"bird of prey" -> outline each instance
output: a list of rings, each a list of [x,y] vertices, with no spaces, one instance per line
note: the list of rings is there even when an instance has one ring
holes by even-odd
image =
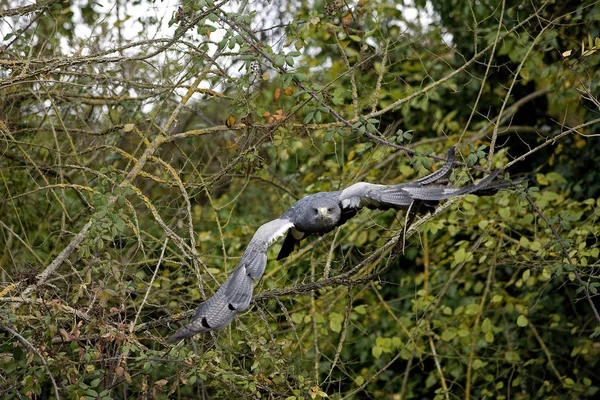
[[[489,184],[499,174],[498,169],[477,183],[458,188],[433,184],[450,173],[454,159],[454,146],[449,150],[446,164],[437,171],[422,178],[404,184],[386,185],[361,182],[354,184],[343,190],[310,194],[299,200],[278,218],[263,225],[257,230],[243,254],[239,263],[227,280],[211,298],[200,304],[191,322],[179,329],[167,342],[173,343],[199,333],[222,329],[228,325],[238,313],[248,308],[252,297],[254,282],[262,276],[266,267],[268,246],[287,233],[277,260],[283,259],[293,252],[296,244],[307,235],[316,234],[322,235],[343,224],[358,213],[364,207],[371,209],[396,209],[409,208],[413,202],[422,202],[428,205],[435,205],[438,201],[469,193],[485,193],[494,192],[499,186]]]

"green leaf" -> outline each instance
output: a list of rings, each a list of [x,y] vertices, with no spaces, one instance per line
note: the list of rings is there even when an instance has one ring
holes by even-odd
[[[309,111],[306,115],[303,121],[304,124],[307,124],[311,122],[314,118],[315,111]]]
[[[481,329],[482,327],[482,332],[486,333],[491,331],[492,326],[491,321],[489,318],[485,318],[482,324]]]
[[[375,358],[379,358],[381,355],[383,351],[382,348],[376,345],[372,349],[372,354]]]
[[[442,332],[441,337],[441,339],[444,341],[449,342],[456,337],[456,331],[454,330],[446,329]]]
[[[314,116],[314,120],[316,124],[321,123],[322,119],[322,115],[321,111],[316,111]]]
[[[478,314],[480,309],[480,305],[477,303],[474,303],[467,305],[465,309],[465,313],[468,315],[476,315]]]
[[[329,319],[329,325],[331,330],[337,333],[340,333],[342,329],[342,324],[344,320],[344,316],[338,313],[334,312],[330,314]]]
[[[464,248],[459,248],[454,254],[454,258],[455,262],[460,263],[461,263],[465,260],[466,256],[466,252]]]
[[[568,377],[564,379],[564,386],[567,387],[571,387],[575,385],[575,383],[573,379]]]
[[[471,166],[473,166],[477,163],[478,159],[476,155],[472,153],[467,156],[467,164]]]
[[[278,56],[275,60],[274,62],[275,66],[279,68],[283,68],[285,65],[286,61],[284,56]]]
[[[530,244],[529,240],[524,236],[521,236],[520,241],[520,245],[525,248],[528,248]]]
[[[521,327],[526,327],[528,324],[529,323],[527,317],[523,315],[519,315],[519,316],[517,319],[517,325]]]
[[[467,337],[469,336],[471,332],[469,330],[465,329],[460,329],[457,331],[457,335],[460,337]]]
[[[462,247],[460,248],[454,252],[454,260],[456,264],[459,264],[472,260],[473,256],[473,254],[471,253],[467,253],[466,248]]]
[[[483,361],[479,359],[475,359],[472,364],[473,370],[477,370],[487,365],[489,363]]]
[[[293,313],[291,316],[292,321],[296,324],[301,324],[304,320],[304,313]]]
[[[515,351],[510,350],[505,352],[505,360],[510,363],[516,363],[520,361],[521,361],[521,357],[518,355],[520,354]]]
[[[364,305],[355,306],[352,310],[358,314],[363,315],[365,315],[367,312],[367,305],[362,304]]]
[[[511,213],[509,208],[502,208],[498,210],[498,213],[502,218],[507,220],[511,218],[510,217]]]

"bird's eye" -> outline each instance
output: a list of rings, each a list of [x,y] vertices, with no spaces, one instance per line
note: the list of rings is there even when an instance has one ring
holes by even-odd
[[[315,208],[313,209],[315,214],[318,214],[318,209]]]
[[[328,212],[333,212],[333,207],[329,207],[331,208],[328,208]]]

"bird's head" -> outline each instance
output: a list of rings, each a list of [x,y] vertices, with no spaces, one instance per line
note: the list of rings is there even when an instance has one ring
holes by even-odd
[[[318,218],[329,218],[331,214],[332,212],[333,214],[333,207],[317,207],[319,208],[314,208],[314,211]]]
[[[324,201],[322,200],[318,202],[315,202],[312,207],[312,213],[315,220],[320,221],[333,221],[337,222],[339,220],[341,211],[338,203],[333,201]]]

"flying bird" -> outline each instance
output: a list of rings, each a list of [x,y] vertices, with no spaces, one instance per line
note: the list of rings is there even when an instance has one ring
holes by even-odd
[[[228,325],[238,313],[248,308],[252,297],[254,282],[262,276],[266,267],[268,246],[288,232],[276,260],[280,260],[291,254],[299,241],[308,235],[317,234],[322,235],[331,231],[351,219],[364,207],[371,209],[405,209],[410,207],[413,202],[421,202],[433,207],[438,201],[469,193],[489,194],[506,185],[499,184],[489,185],[498,174],[499,170],[494,171],[477,183],[458,188],[433,184],[448,175],[454,161],[454,146],[449,150],[446,164],[437,171],[422,178],[407,183],[395,185],[386,185],[361,182],[352,185],[342,191],[322,192],[308,195],[298,201],[278,218],[263,225],[256,231],[241,258],[240,262],[227,280],[212,297],[199,305],[191,322],[179,329],[167,342],[174,343],[199,333],[222,329]]]

